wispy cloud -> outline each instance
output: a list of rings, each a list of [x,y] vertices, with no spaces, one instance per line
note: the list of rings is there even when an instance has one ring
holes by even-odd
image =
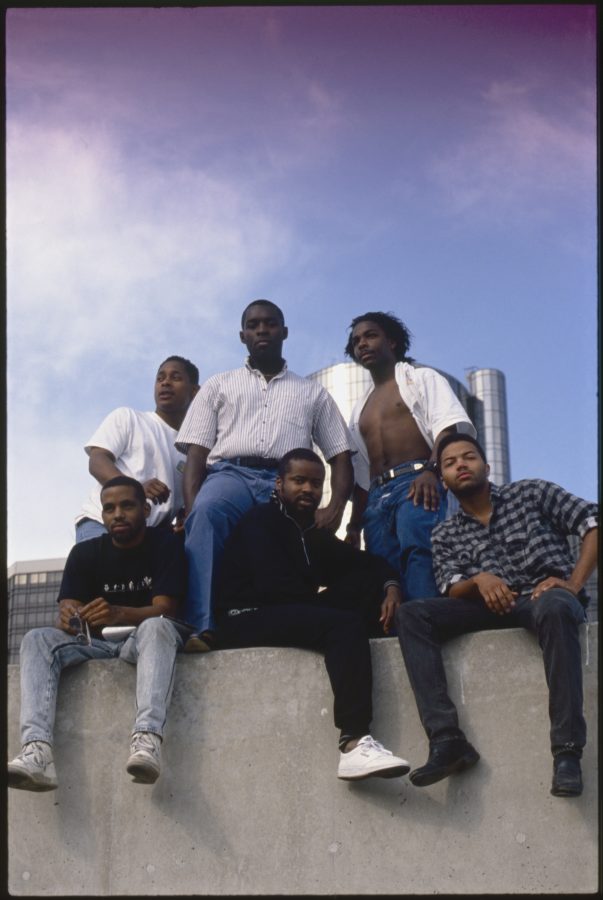
[[[272,217],[263,204],[243,183],[226,182],[204,171],[178,166],[172,169],[126,159],[110,133],[79,128],[59,129],[17,122],[8,126],[8,278],[13,359],[16,365],[21,346],[28,346],[28,353],[52,359],[59,370],[73,369],[98,348],[98,334],[107,333],[119,321],[122,350],[144,354],[145,341],[151,338],[158,322],[168,318],[165,289],[185,307],[191,328],[201,321],[215,321],[221,313],[215,298],[231,295],[241,285],[272,266],[275,256],[284,261],[290,251],[291,238],[283,224]],[[22,387],[30,392],[38,385],[27,384]],[[61,354],[54,357],[53,350],[60,346]]]
[[[478,124],[467,139],[450,147],[446,154],[440,153],[428,167],[428,174],[437,187],[443,204],[450,213],[462,215],[469,212],[475,217],[489,216],[495,221],[512,219],[519,225],[522,220],[545,219],[558,210],[558,203],[570,200],[575,206],[578,193],[586,203],[594,187],[596,156],[595,104],[593,95],[576,92],[577,106],[568,112],[541,100],[537,84],[507,80],[492,82],[484,91],[481,98]]]

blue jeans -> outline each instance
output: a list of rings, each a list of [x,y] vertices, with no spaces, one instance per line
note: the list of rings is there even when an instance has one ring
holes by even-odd
[[[410,486],[419,475],[413,472],[399,476],[383,485],[371,488],[363,518],[364,537],[367,550],[386,559],[400,574],[403,599],[410,600],[437,596],[438,592],[433,573],[431,549],[431,533],[436,524],[444,520],[446,513],[446,496],[440,486],[440,504],[437,511],[425,510],[422,505],[414,506],[412,500],[407,497]]]
[[[502,615],[491,612],[482,599],[455,599],[443,597],[402,604],[396,614],[399,641],[421,720],[430,742],[465,736],[459,727],[457,711],[448,694],[445,670],[442,661],[441,645],[445,640],[462,634],[484,630],[523,627],[535,633],[543,653],[545,672],[549,693],[550,740],[553,754],[569,749],[580,756],[586,741],[586,725],[583,714],[582,665],[578,626],[586,620],[585,610],[575,596],[565,589],[555,588],[543,592],[535,602],[526,594],[519,596],[515,609]]]
[[[75,529],[75,538],[76,544],[90,539],[95,538],[107,533],[107,530],[103,524],[91,519],[87,518],[77,522]]]
[[[36,740],[53,744],[53,736],[59,680],[62,669],[94,659],[110,659],[118,657],[137,666],[135,733],[140,731],[149,732],[162,736],[173,686],[176,652],[183,646],[183,640],[175,626],[166,618],[154,617],[143,621],[131,635],[119,642],[108,641],[93,638],[91,645],[79,644],[73,636],[58,628],[48,627],[32,629],[23,637],[20,652],[21,702],[21,744]]]
[[[221,559],[226,539],[243,514],[257,504],[268,502],[275,483],[276,473],[274,469],[255,469],[239,466],[226,462],[213,464],[195,499],[192,509],[185,522],[185,549],[188,562],[188,590],[185,619],[195,628],[196,634],[214,627],[212,601],[216,569]]]

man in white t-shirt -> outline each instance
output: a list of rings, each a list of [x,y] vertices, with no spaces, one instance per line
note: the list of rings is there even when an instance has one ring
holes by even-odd
[[[149,526],[169,525],[183,508],[182,480],[185,458],[175,447],[176,436],[191,402],[199,388],[199,375],[197,367],[190,361],[179,356],[170,356],[160,365],[155,382],[154,395],[156,407],[154,412],[143,412],[121,406],[109,414],[87,442],[85,449],[89,456],[89,471],[97,481],[76,519],[76,543],[94,537],[107,531],[102,522],[100,491],[106,481],[119,475],[126,475],[140,482],[151,505],[151,513],[148,520]]]

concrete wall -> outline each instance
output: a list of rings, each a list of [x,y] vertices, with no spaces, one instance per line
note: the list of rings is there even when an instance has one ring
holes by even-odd
[[[9,889],[12,895],[143,895],[585,893],[598,887],[596,674],[597,626],[589,625],[582,634],[589,743],[583,761],[585,792],[581,798],[554,798],[549,794],[552,764],[548,745],[547,695],[540,653],[533,636],[518,630],[467,635],[446,645],[446,660],[451,689],[467,733],[483,755],[476,768],[427,788],[414,788],[407,778],[349,783],[336,780],[338,754],[330,689],[321,656],[309,651],[259,648],[181,657],[164,750],[164,772],[155,786],[134,785],[125,771],[136,671],[124,662],[95,662],[64,673],[59,699],[55,752],[60,785],[58,791],[40,794],[9,790]],[[375,714],[372,733],[416,766],[424,763],[428,751],[395,638],[373,641]],[[9,752],[18,752],[18,667],[9,670]]]

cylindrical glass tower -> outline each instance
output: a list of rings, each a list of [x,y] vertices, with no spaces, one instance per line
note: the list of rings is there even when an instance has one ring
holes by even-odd
[[[478,437],[483,445],[490,467],[490,480],[497,485],[511,481],[510,468],[509,435],[507,412],[505,375],[499,370],[490,368],[472,369],[467,372],[467,379],[472,397],[470,414],[478,432]]]

